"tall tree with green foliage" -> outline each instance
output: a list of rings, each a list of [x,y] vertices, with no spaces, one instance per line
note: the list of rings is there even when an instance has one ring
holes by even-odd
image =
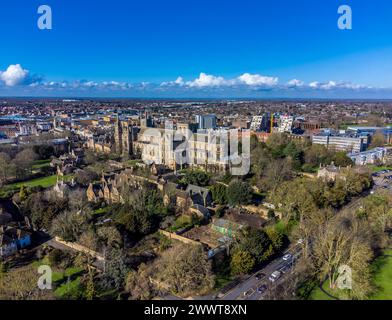
[[[232,181],[227,188],[226,195],[228,203],[232,206],[245,205],[250,203],[252,199],[253,191],[249,184],[245,182],[239,181]]]
[[[217,183],[211,187],[211,191],[213,200],[216,204],[220,204],[222,205],[227,203],[227,198],[226,191],[227,193],[227,188],[225,185]]]
[[[244,251],[240,249],[236,249],[233,253],[231,257],[230,266],[232,274],[236,275],[240,275],[247,274],[251,272],[255,266],[256,260],[255,262],[255,258],[247,251]]]
[[[182,178],[181,182],[184,184],[189,184],[196,185],[202,187],[208,186],[210,182],[211,178],[211,176],[207,173],[201,170],[187,170],[184,177]]]

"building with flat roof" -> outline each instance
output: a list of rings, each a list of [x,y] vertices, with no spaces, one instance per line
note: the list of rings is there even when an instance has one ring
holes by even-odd
[[[378,147],[378,148],[373,149],[362,152],[356,153],[348,153],[347,156],[353,161],[355,165],[359,165],[374,164],[378,162],[385,163],[386,158],[387,154],[387,148],[382,147]]]
[[[312,143],[324,145],[328,148],[334,149],[339,151],[360,152],[366,150],[368,143],[368,136],[359,136],[355,134],[338,133],[330,131],[324,131],[319,133],[312,136]]]
[[[208,115],[196,115],[195,121],[198,123],[199,127],[199,129],[215,129],[217,125],[217,120],[216,115],[212,114]]]

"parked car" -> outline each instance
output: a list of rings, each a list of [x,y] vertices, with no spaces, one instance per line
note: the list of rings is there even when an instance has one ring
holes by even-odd
[[[292,256],[289,252],[287,255],[286,253],[283,257],[283,260],[286,261],[290,260],[292,257]]]
[[[257,288],[257,291],[260,295],[261,294],[265,293],[267,289],[267,285],[264,284],[262,285]]]
[[[281,276],[281,272],[279,271],[275,271],[270,275],[269,280],[272,282],[274,282],[278,280]]]
[[[255,291],[252,287],[251,289],[250,289],[247,291],[246,291],[243,293],[244,297],[248,297],[252,295]]]
[[[287,264],[283,266],[279,269],[280,272],[285,273],[290,269],[292,265],[291,264]]]
[[[266,275],[265,273],[261,272],[260,272],[255,275],[255,276],[257,280],[259,280],[263,279]]]

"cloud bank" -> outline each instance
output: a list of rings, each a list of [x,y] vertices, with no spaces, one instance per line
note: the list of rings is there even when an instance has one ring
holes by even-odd
[[[392,88],[377,88],[344,81],[331,80],[326,82],[314,81],[307,83],[299,79],[293,79],[284,83],[276,76],[248,73],[244,73],[234,78],[226,78],[222,76],[201,72],[197,78],[187,80],[180,76],[174,80],[157,83],[142,82],[138,83],[120,82],[112,80],[104,81],[77,80],[71,81],[47,81],[40,77],[31,75],[30,71],[24,68],[19,64],[11,64],[4,71],[0,71],[0,93],[14,89],[16,93],[23,91],[23,94],[38,94],[43,95],[47,92],[60,95],[64,94],[92,95],[96,94],[108,95],[112,94],[125,95],[136,95],[143,93],[153,96],[166,95],[180,96],[205,95],[250,96],[267,92],[271,95],[280,96],[311,96],[320,93],[324,95],[333,94],[361,94],[366,93],[377,94],[381,92],[387,92],[392,95]]]

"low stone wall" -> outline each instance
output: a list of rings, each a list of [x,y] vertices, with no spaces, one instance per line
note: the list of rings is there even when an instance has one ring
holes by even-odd
[[[247,205],[245,206],[241,206],[241,208],[242,208],[250,212],[250,213],[259,215],[260,217],[269,221],[268,214],[269,209],[265,207],[261,206]],[[280,218],[281,220],[281,213],[276,210],[274,210],[276,216]]]
[[[185,237],[163,230],[159,230],[159,232],[170,239],[174,239],[182,242],[187,244],[200,245],[201,245],[201,243]]]
[[[98,260],[104,261],[104,257],[97,252],[90,249],[82,245],[65,241],[58,237],[55,237],[55,241],[76,251],[88,254]]]

